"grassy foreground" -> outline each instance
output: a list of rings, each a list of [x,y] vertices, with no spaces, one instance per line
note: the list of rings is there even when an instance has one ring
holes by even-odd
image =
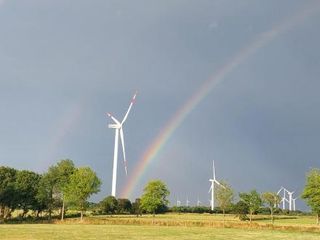
[[[156,239],[173,240],[190,239],[213,240],[226,239],[230,240],[237,239],[271,239],[275,240],[279,239],[320,240],[320,233],[297,232],[262,230],[234,229],[226,228],[192,227],[175,227],[153,226],[114,225],[94,225],[72,224],[9,224],[7,225],[0,225],[0,239],[16,240],[21,239],[27,240],[54,239],[106,239],[104,240],[130,239],[134,240],[136,239],[143,240]]]

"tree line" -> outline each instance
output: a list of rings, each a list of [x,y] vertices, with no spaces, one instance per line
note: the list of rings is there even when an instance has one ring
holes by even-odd
[[[143,195],[132,202],[128,199],[121,198],[117,199],[112,196],[105,197],[98,203],[89,203],[88,199],[91,195],[100,191],[101,181],[93,170],[88,167],[75,167],[73,161],[69,159],[64,159],[49,168],[47,172],[40,174],[26,170],[17,170],[13,168],[0,166],[0,221],[11,218],[11,214],[16,210],[20,210],[20,217],[24,218],[26,214],[30,211],[37,217],[44,212],[50,221],[53,213],[59,213],[59,217],[63,220],[67,208],[71,207],[79,211],[81,220],[85,211],[89,208],[93,214],[135,214],[138,216],[144,213],[149,213],[154,215],[158,213],[170,212],[221,213],[232,213],[237,215],[239,219],[252,221],[252,215],[260,213],[269,213],[273,222],[275,213],[287,213],[278,208],[281,198],[274,192],[265,192],[260,194],[255,190],[239,193],[238,202],[234,203],[235,196],[234,191],[229,184],[225,182],[221,182],[222,186],[216,189],[215,196],[218,206],[212,212],[208,207],[202,206],[193,207],[179,206],[168,207],[169,204],[168,197],[170,193],[165,183],[160,180],[153,180],[148,183],[143,190]],[[307,175],[305,187],[301,196],[305,200],[317,217],[317,222],[319,225],[320,205],[320,169],[312,169]]]
[[[94,171],[88,167],[75,167],[73,161],[68,159],[63,159],[55,165],[50,167],[44,174],[39,174],[32,171],[24,170],[17,170],[13,168],[2,166],[0,168],[0,220],[4,220],[9,219],[15,210],[22,210],[20,217],[22,218],[31,210],[37,218],[41,213],[46,212],[50,221],[53,211],[59,211],[62,221],[65,213],[65,207],[67,203],[76,207],[80,212],[82,217],[84,212],[88,206],[87,200],[91,195],[100,191],[101,182]]]

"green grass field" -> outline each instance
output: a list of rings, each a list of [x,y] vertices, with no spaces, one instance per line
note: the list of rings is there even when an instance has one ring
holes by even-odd
[[[284,227],[285,230],[258,229],[262,226],[270,226],[270,221],[266,218],[269,216],[257,216],[253,226],[249,227],[248,223],[241,222],[232,215],[227,215],[225,218],[226,227],[224,229],[222,223],[223,215],[197,214],[165,214],[163,215],[157,215],[154,222],[157,225],[152,225],[152,216],[146,215],[138,218],[134,216],[97,216],[85,218],[84,222],[80,223],[78,219],[69,219],[63,223],[56,221],[56,224],[4,224],[0,225],[0,239],[36,239],[97,239],[163,239],[167,240],[176,239],[225,239],[229,240],[238,239],[283,239],[320,240],[320,228],[314,224],[314,218],[306,216],[300,217],[279,216],[275,223],[275,227]]]
[[[37,240],[44,239],[46,240],[53,239],[108,239],[112,240],[123,239],[137,239],[141,240],[160,239],[166,240],[183,239],[199,239],[203,240],[210,239],[226,239],[230,240],[237,239],[271,239],[275,240],[279,239],[320,240],[320,234],[313,233],[261,230],[230,229],[224,228],[192,227],[181,227],[147,226],[117,225],[85,225],[79,224],[75,225],[49,224],[32,224],[30,225],[22,224],[20,225],[0,225],[0,238],[3,239],[18,240],[22,239],[27,240],[32,239]]]

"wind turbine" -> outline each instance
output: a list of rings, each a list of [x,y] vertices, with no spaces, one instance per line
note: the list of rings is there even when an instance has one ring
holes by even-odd
[[[180,207],[181,206],[181,202],[177,197],[177,207]]]
[[[283,196],[280,202],[281,203],[282,201],[282,209],[285,210],[285,203],[288,202],[286,203],[290,204],[289,200],[286,198],[286,192],[288,193],[289,191],[285,188],[282,186],[281,187],[277,193],[278,196],[281,192],[282,190],[283,192]]]
[[[190,202],[188,199],[188,198],[187,196],[186,203],[186,207],[188,207]]]
[[[294,192],[295,191],[289,192],[287,189],[287,191],[289,198],[289,210],[292,211],[293,200],[292,196]]]
[[[200,201],[198,196],[197,203],[198,208],[199,207],[201,203],[201,201]]]
[[[127,165],[125,151],[124,137],[123,130],[123,125],[126,120],[131,109],[134,103],[137,93],[138,92],[136,92],[133,97],[130,104],[128,109],[122,121],[121,122],[116,119],[111,113],[108,113],[108,115],[114,122],[113,124],[109,124],[108,127],[114,129],[115,129],[115,141],[114,150],[113,167],[112,186],[112,190],[111,195],[115,197],[116,195],[116,190],[117,170],[118,151],[118,147],[119,135],[120,133],[120,140],[121,140],[123,156],[125,169],[126,174],[127,176]]]
[[[225,188],[224,186],[219,183],[216,179],[215,169],[214,160],[213,161],[213,179],[209,179],[210,183],[211,181],[211,186],[209,190],[209,194],[211,190],[211,209],[213,212],[215,204],[214,200],[215,184],[216,184],[224,188]]]

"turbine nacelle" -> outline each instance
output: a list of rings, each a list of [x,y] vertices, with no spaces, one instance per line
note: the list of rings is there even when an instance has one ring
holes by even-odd
[[[120,129],[121,127],[121,125],[117,124],[108,124],[108,128],[116,129]]]

